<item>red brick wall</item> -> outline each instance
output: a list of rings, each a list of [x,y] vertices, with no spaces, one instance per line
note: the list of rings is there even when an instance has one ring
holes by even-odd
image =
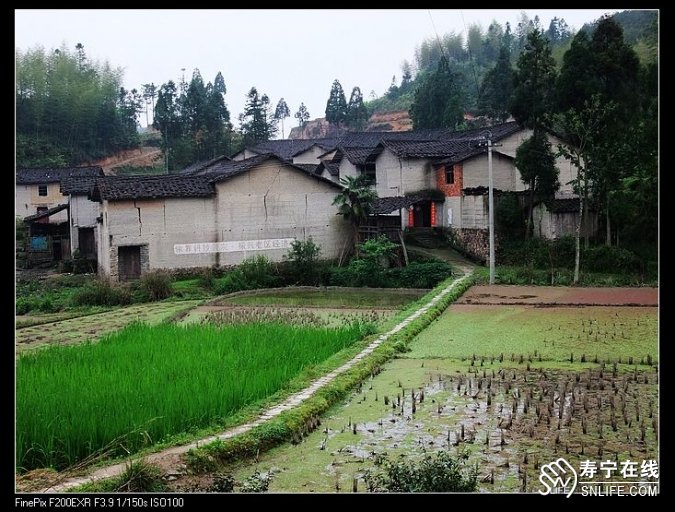
[[[436,169],[436,178],[437,188],[442,191],[447,197],[457,197],[461,195],[461,191],[463,187],[463,168],[462,163],[454,164],[454,184],[446,184],[445,175],[445,167],[442,166]]]

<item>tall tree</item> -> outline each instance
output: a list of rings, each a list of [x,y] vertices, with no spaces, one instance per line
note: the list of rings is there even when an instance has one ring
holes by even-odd
[[[510,53],[507,47],[503,46],[500,51],[496,65],[485,76],[481,85],[478,106],[481,111],[491,118],[503,123],[509,116],[509,104],[513,93],[514,83],[514,73],[510,61]]]
[[[551,149],[551,145],[543,129],[537,128],[530,137],[521,144],[516,151],[515,166],[519,170],[522,182],[529,186],[529,204],[526,228],[526,237],[531,236],[533,209],[535,199],[552,198],[559,185],[558,179],[559,171],[556,166],[555,156]]]
[[[139,140],[136,128],[138,112],[135,94],[127,91],[120,95],[123,73],[120,68],[113,68],[106,62],[102,64],[88,62],[83,45],[78,43],[74,52],[65,47],[47,52],[40,47],[23,51],[16,49],[16,161],[18,166],[74,165],[138,145]]]
[[[268,96],[264,94],[260,96],[256,88],[252,87],[247,95],[247,99],[245,104],[241,129],[247,144],[255,144],[268,140],[274,136],[276,132],[276,125],[270,111],[270,102]]]
[[[601,137],[595,140],[594,178],[591,184],[592,194],[596,199],[605,220],[606,244],[611,245],[611,195],[620,185],[626,167],[616,165],[617,157],[623,150],[632,146],[632,140],[627,138],[641,117],[640,98],[644,95],[640,86],[640,66],[637,54],[624,42],[621,27],[611,17],[604,17],[598,23],[590,40],[584,31],[575,36],[570,49],[564,56],[560,76],[557,82],[559,110],[564,111],[572,108],[579,112],[595,96],[602,105],[613,105]],[[632,148],[639,152],[641,148]]]
[[[347,110],[347,103],[344,92],[339,80],[335,79],[332,85],[329,97],[327,101],[325,113],[326,119],[335,129],[338,134],[342,123],[346,120]]]
[[[571,108],[555,117],[555,123],[556,131],[562,134],[563,138],[570,143],[564,145],[558,144],[558,152],[570,160],[577,169],[577,174],[572,183],[575,192],[579,198],[579,212],[575,235],[575,253],[574,284],[578,283],[580,264],[580,248],[581,228],[585,218],[585,208],[589,195],[589,185],[597,174],[597,168],[594,163],[596,156],[603,158],[599,153],[605,150],[605,146],[601,142],[606,121],[610,118],[615,105],[604,103],[600,96],[596,94],[586,101],[580,109]]]
[[[282,132],[282,139],[286,138],[285,137],[284,123],[284,119],[290,117],[290,110],[288,106],[283,97],[282,97],[277,104],[274,115],[274,119],[281,122]]]
[[[145,102],[146,126],[150,126],[148,113],[148,106],[152,111],[152,116],[154,121],[154,111],[156,92],[157,92],[156,87],[153,82],[148,84],[142,84],[142,95]]]
[[[455,128],[463,121],[464,105],[464,94],[459,75],[451,70],[447,59],[442,56],[434,73],[428,74],[416,91],[410,113],[415,129],[450,127]]]
[[[349,127],[358,131],[363,131],[368,120],[368,111],[363,101],[363,96],[359,87],[354,87],[351,94],[347,110],[346,122]]]
[[[528,34],[523,52],[519,56],[515,73],[514,90],[510,110],[519,124],[529,128],[542,127],[547,124],[547,119],[553,108],[556,73],[555,63],[548,44],[541,31],[533,30]]]
[[[310,118],[310,114],[302,101],[297,112],[293,115],[298,120],[298,124],[301,130],[301,138],[304,133],[304,127],[306,123]]]
[[[338,206],[338,212],[352,225],[352,247],[356,248],[358,241],[358,230],[361,225],[368,217],[372,213],[375,200],[377,199],[377,194],[370,182],[368,176],[363,174],[355,177],[349,176],[340,179],[340,183],[343,187],[342,191],[334,198],[333,204]]]

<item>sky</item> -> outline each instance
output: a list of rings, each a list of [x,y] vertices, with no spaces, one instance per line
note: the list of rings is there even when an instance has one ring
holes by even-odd
[[[584,24],[617,9],[533,9],[393,10],[185,10],[149,9],[129,10],[15,9],[15,47],[24,51],[39,45],[49,50],[65,46],[74,51],[76,43],[82,43],[89,60],[109,63],[124,70],[124,85],[128,90],[152,82],[158,86],[170,80],[190,79],[195,68],[199,69],[205,82],[213,81],[218,71],[222,72],[227,89],[225,99],[235,126],[238,114],[242,112],[246,94],[252,86],[267,94],[274,106],[282,96],[291,109],[291,118],[285,120],[286,135],[297,121],[293,117],[301,102],[305,103],[312,119],[324,116],[326,103],[333,79],[339,80],[348,98],[353,86],[359,86],[367,99],[373,90],[379,96],[386,92],[394,75],[400,80],[400,65],[404,59],[413,62],[415,48],[425,39],[453,31],[465,34],[470,25],[478,22],[485,30],[494,19],[504,25],[508,20],[514,29],[521,11],[532,18],[537,14],[546,29],[552,17],[564,18],[570,27],[577,30]],[[140,122],[145,125],[145,115],[141,113]]]

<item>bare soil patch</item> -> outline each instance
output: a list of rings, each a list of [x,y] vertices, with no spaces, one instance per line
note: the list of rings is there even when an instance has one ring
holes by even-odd
[[[474,286],[455,304],[496,305],[564,305],[575,306],[580,305],[613,306],[658,306],[658,288],[601,287],[593,288],[496,285],[492,286]]]

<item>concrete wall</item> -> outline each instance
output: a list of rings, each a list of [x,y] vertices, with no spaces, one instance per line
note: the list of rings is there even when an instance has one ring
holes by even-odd
[[[436,184],[435,173],[427,159],[418,159],[400,158],[385,147],[376,160],[376,189],[379,197],[392,197],[399,196],[425,189],[435,188]]]
[[[555,213],[549,211],[544,204],[540,203],[533,209],[534,236],[541,238],[551,239],[555,239],[567,236],[575,236],[576,232],[576,228],[579,216],[577,212]],[[581,236],[592,236],[597,233],[598,225],[598,220],[597,213],[585,211],[585,222],[582,223],[581,230]]]
[[[462,227],[462,206],[463,198],[459,196],[453,196],[451,197],[446,197],[443,205],[442,222],[442,226],[460,228]],[[451,213],[447,210],[452,210],[452,213]]]
[[[559,171],[560,192],[573,192],[572,186],[569,183],[577,176],[577,169],[567,158],[560,156],[556,158],[556,165]],[[532,129],[524,129],[500,141],[501,147],[497,148],[500,152],[507,154],[514,157],[517,149],[523,141],[532,135]],[[557,152],[557,145],[564,143],[555,136],[548,135],[549,142],[552,144],[552,150],[554,154]],[[519,175],[517,177],[515,190],[525,190],[527,187],[523,184]]]
[[[520,182],[519,174],[514,165],[512,159],[493,151],[493,183],[495,189],[506,190],[510,191],[517,190],[522,190],[522,184],[520,188],[516,182]],[[481,154],[468,159],[463,162],[463,188],[470,188],[482,186],[487,187],[489,182],[488,161],[487,154]]]
[[[23,185],[17,184],[15,188],[15,215],[23,218],[37,213],[37,208],[42,207],[51,208],[68,202],[68,197],[60,193],[60,183],[46,183],[48,196],[39,196],[39,185]],[[68,221],[68,212],[64,210],[50,217],[50,223],[61,223]]]
[[[321,148],[315,145],[307,150],[293,157],[293,164],[316,164],[320,163],[319,155],[325,153],[325,149]]]
[[[88,200],[86,195],[79,194],[75,195],[70,195],[69,199],[70,211],[70,235],[71,257],[73,252],[79,248],[79,228],[86,227],[90,227],[97,228],[97,217],[99,216],[101,209],[100,203]],[[97,236],[95,233],[95,240],[98,241]]]
[[[461,219],[459,226],[464,229],[471,228],[471,229],[476,228],[482,229],[488,227],[488,212],[487,208],[488,204],[488,195],[478,195],[476,196],[465,196],[462,198],[461,209]]]
[[[333,258],[338,256],[348,234],[348,226],[331,203],[339,190],[330,185],[311,178],[301,171],[272,160],[248,172],[216,185],[217,195],[207,198],[174,198],[154,200],[104,202],[99,251],[101,274],[118,279],[117,257],[119,246],[140,245],[143,268],[143,252],[147,246],[147,269],[204,267],[216,265],[234,265],[253,255],[263,254],[274,261],[281,261],[289,248],[246,251],[175,254],[174,244],[198,244],[210,242],[233,242],[291,238],[304,240],[311,236],[321,248],[322,258]]]
[[[338,174],[340,180],[348,176],[355,177],[359,176],[360,174],[359,170],[357,169],[355,165],[350,162],[345,156],[340,162]]]
[[[244,150],[238,153],[232,157],[232,160],[237,161],[239,161],[253,157],[258,155],[258,153],[253,152],[248,149],[244,149]]]
[[[339,190],[334,187],[309,177],[300,170],[271,161],[244,174],[217,185],[218,236],[220,241],[236,241],[293,238],[304,240],[311,236],[316,244],[321,247],[321,258],[336,258],[343,246],[348,227],[332,203]],[[284,248],[262,251],[221,253],[219,264],[224,265],[238,264],[247,257],[262,253],[274,261],[280,261],[289,250]]]

